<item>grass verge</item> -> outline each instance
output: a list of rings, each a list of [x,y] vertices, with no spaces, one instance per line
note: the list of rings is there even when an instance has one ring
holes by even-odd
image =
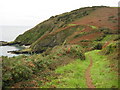
[[[65,66],[58,67],[55,71],[56,74],[60,74],[59,75],[57,79],[51,79],[51,82],[45,84],[47,85],[43,86],[45,88],[51,87],[53,86],[57,88],[87,88],[85,76],[85,72],[89,64],[89,61],[85,60],[81,61],[83,60],[78,59],[69,64]]]
[[[107,58],[106,56],[100,55],[99,56],[99,52],[98,54],[99,50],[96,50],[89,52],[85,55],[89,54],[92,58],[93,60],[93,65],[91,69],[91,75],[93,82],[93,83],[96,87],[97,88],[118,88],[118,78],[117,74],[118,76],[117,72],[111,70],[110,66],[110,62]]]

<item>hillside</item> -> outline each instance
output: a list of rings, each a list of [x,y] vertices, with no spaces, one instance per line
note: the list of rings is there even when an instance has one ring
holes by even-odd
[[[93,11],[94,11],[94,8],[85,8],[81,9],[75,10],[71,12],[63,13],[63,14],[50,17],[51,18],[47,20],[42,22],[43,23],[41,23],[37,25],[33,28],[16,38],[15,42],[20,42],[22,44],[31,44],[38,39],[43,35],[47,33],[53,32],[60,28],[64,27],[71,22],[72,22],[78,19],[87,15]]]
[[[33,28],[29,30],[23,34],[17,37],[15,41],[13,42],[17,43],[17,42],[23,45],[31,45],[31,52],[41,52],[45,51],[48,47],[53,47],[57,45],[61,45],[64,41],[65,43],[66,44],[78,44],[84,47],[91,46],[93,46],[93,43],[89,43],[91,42],[99,40],[97,39],[102,39],[106,37],[109,33],[109,35],[113,35],[114,33],[114,37],[116,37],[118,32],[118,21],[117,23],[118,17],[118,10],[117,8],[107,7],[86,7],[88,8],[84,8],[76,10],[70,12],[55,16],[53,16],[49,19],[39,24]],[[102,15],[101,13],[102,11]]]
[[[2,67],[3,77],[3,87],[7,87],[20,88],[18,87],[27,88],[65,88],[117,88],[119,87],[118,83],[119,79],[118,77],[120,73],[118,71],[119,55],[119,43],[120,39],[119,34],[118,16],[120,13],[117,7],[93,6],[95,7],[88,7],[79,9],[69,12],[58,15],[57,16],[53,16],[49,19],[37,25],[23,34],[18,36],[12,43],[17,43],[20,45],[30,45],[30,47],[19,51],[15,51],[18,53],[29,53],[32,55],[21,55],[14,57],[2,57],[2,63],[3,69]]]

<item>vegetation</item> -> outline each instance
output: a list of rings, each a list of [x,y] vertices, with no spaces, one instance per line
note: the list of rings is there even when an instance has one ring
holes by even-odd
[[[61,65],[64,65],[70,62],[70,60],[74,60],[76,58],[81,58],[79,59],[84,60],[85,58],[84,53],[85,52],[81,51],[81,47],[76,45],[72,45],[74,46],[62,46],[61,48],[61,46],[53,48],[53,49],[43,53],[44,54],[42,54],[27,56],[24,55],[10,58],[6,57],[2,57],[3,61],[2,65],[3,67],[3,86],[9,86],[13,85],[18,82],[27,80],[31,80],[33,78],[31,77],[37,76],[41,74],[42,76],[42,71],[45,71],[47,69],[53,70],[57,67]],[[68,47],[71,47],[71,50],[69,51],[68,52]],[[66,60],[67,59],[69,60]]]
[[[30,87],[49,88],[89,88],[88,83],[86,76],[87,69],[90,68],[90,73],[92,84],[97,88],[118,88],[118,83],[119,79],[117,78],[119,74],[118,71],[118,61],[119,57],[118,48],[120,38],[118,34],[117,23],[112,22],[117,20],[116,16],[118,12],[113,14],[115,8],[113,8],[102,6],[99,7],[95,6],[94,7],[90,7],[78,9],[73,11],[54,16],[51,17],[47,20],[37,25],[23,34],[18,36],[14,41],[6,44],[11,44],[28,45],[31,47],[18,51],[18,53],[27,53],[31,54],[26,56],[25,55],[21,55],[14,57],[2,57],[3,87],[14,87],[16,88],[21,87],[26,88]],[[109,13],[104,11],[108,9]],[[97,18],[100,14],[100,19]],[[103,16],[107,14],[109,16]],[[88,67],[91,65],[91,68]],[[92,66],[91,64],[92,61]]]
[[[64,41],[66,39],[75,32],[76,32],[77,27],[78,28],[81,28],[83,26],[76,26],[76,27],[65,29],[67,30],[62,30],[53,34],[48,35],[43,39],[45,40],[38,39],[40,40],[38,40],[34,43],[31,45],[31,47],[34,52],[38,51],[39,52],[43,50],[45,50],[49,47],[53,47],[57,45],[62,45],[62,44]]]
[[[118,49],[118,44],[120,43],[117,42],[111,42],[107,47],[102,50],[102,54],[106,55],[110,55],[112,53],[116,53],[114,52],[118,53],[119,47]]]
[[[48,80],[52,81],[47,83],[43,86],[41,87],[43,88],[48,88],[53,86],[57,88],[87,88],[86,81],[84,74],[87,67],[88,67],[89,63],[88,61],[82,61],[79,59],[76,60],[65,66],[59,67],[55,70],[55,73],[59,75],[58,76],[57,79],[52,78],[52,76],[48,78],[51,78]]]
[[[59,45],[63,45],[62,44],[66,39],[66,44],[70,44],[68,43],[72,41],[70,40],[73,40],[77,38],[81,38],[88,35],[96,33],[98,33],[102,32],[100,36],[102,37],[97,36],[94,38],[98,41],[101,41],[106,35],[111,34],[116,34],[119,32],[116,30],[112,30],[108,27],[99,27],[89,23],[89,24],[82,25],[84,24],[79,25],[79,20],[83,18],[84,17],[90,16],[91,13],[96,11],[100,9],[98,8],[107,8],[109,7],[104,7],[100,6],[102,7],[88,7],[79,9],[69,12],[54,16],[51,17],[47,20],[37,25],[33,28],[27,31],[23,34],[18,36],[13,43],[19,43],[21,45],[30,45],[30,49],[28,49],[32,51],[28,51],[28,53],[32,52],[33,53],[41,53],[48,49],[49,48]],[[85,32],[81,30],[85,30],[87,27],[88,26],[93,29],[91,30],[85,31]],[[115,18],[112,16],[108,16],[108,18]],[[73,22],[75,22],[78,21],[78,24]],[[20,52],[22,53],[23,52],[24,54],[24,51]],[[91,23],[93,23],[92,21]],[[76,33],[78,34],[75,34]]]
[[[27,82],[33,80],[32,77],[38,77],[34,79],[37,83],[37,87],[38,86],[42,88],[56,87],[57,88],[66,88],[64,87],[71,88],[87,88],[85,76],[85,72],[89,64],[89,56],[91,56],[93,60],[93,66],[91,70],[93,81],[93,83],[96,87],[101,88],[107,88],[109,87],[114,88],[118,87],[117,80],[117,76],[116,78],[117,72],[113,71],[111,71],[111,67],[108,66],[112,63],[107,59],[107,56],[104,56],[97,53],[100,52],[102,55],[104,50],[103,48],[101,51],[101,52],[97,50],[88,52],[84,56],[83,52],[85,51],[80,51],[84,49],[78,45],[74,45],[70,46],[70,45],[64,46],[58,46],[48,50],[42,54],[27,56],[23,55],[15,57],[10,58],[6,57],[2,57],[3,61],[3,87],[16,85],[15,84],[15,83],[20,82],[24,82],[24,86],[21,83],[20,85],[21,87],[26,87],[32,85]],[[38,78],[44,78],[44,76],[47,80],[48,81],[44,81],[38,82]],[[112,50],[111,54],[113,54],[114,53],[112,48],[109,48],[109,52],[110,51]],[[52,69],[52,73],[55,73],[55,77],[50,74]],[[112,45],[112,44],[105,48],[106,49]],[[69,48],[70,48],[71,46],[71,49],[69,53]],[[46,82],[44,85],[43,82]],[[114,67],[118,68],[117,66]],[[47,72],[43,72],[46,71],[47,69]],[[114,51],[116,49],[115,47]],[[85,58],[86,55],[86,60]],[[49,72],[48,70],[49,68]],[[108,81],[109,79],[109,83]]]
[[[53,16],[47,20],[37,25],[33,28],[29,30],[23,34],[18,36],[15,41],[15,42],[19,42],[20,44],[24,44],[26,45],[34,43],[34,41],[35,41],[41,37],[43,35],[50,32],[53,32],[62,27],[68,26],[67,25],[67,24],[74,26],[73,24],[68,24],[70,23],[89,14],[93,11],[94,11],[94,8],[96,7],[87,7],[89,8],[85,8],[76,10],[70,12],[64,13],[60,15]]]
[[[76,26],[76,24],[68,24],[68,26]]]
[[[94,64],[93,62],[93,66],[91,70],[92,80],[93,78],[93,83],[96,87],[97,88],[118,88],[118,75],[117,77],[118,73],[118,72],[112,70],[110,66],[111,64],[109,60],[106,56],[99,55],[98,50],[94,51],[93,51],[86,53],[92,57]],[[116,67],[118,68],[117,64]]]
[[[3,57],[2,56],[3,62],[3,72],[2,70],[3,74],[3,87],[5,86],[9,86],[13,85],[13,84],[21,81],[28,80],[32,78],[33,74],[39,72],[45,68],[44,64],[45,65],[48,65],[46,64],[50,63],[50,61],[46,59],[45,58],[43,63],[42,59],[43,61],[43,57],[39,55],[40,56],[37,56],[35,55],[30,57],[26,56],[20,56],[11,58]],[[38,61],[33,61],[36,59]]]
[[[97,27],[92,25],[87,25],[93,29],[97,29]]]

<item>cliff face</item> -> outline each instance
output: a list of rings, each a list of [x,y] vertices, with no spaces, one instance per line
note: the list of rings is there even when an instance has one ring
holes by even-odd
[[[18,36],[15,40],[14,42],[18,42],[22,45],[31,45],[31,50],[35,52],[40,52],[45,50],[49,47],[53,47],[57,45],[68,44],[78,44],[84,47],[89,47],[88,49],[94,45],[93,41],[101,41],[106,37],[109,35],[113,35],[114,38],[117,38],[118,26],[118,12],[117,8],[107,7],[102,6],[100,7],[90,7],[78,9],[70,12],[64,13],[60,15],[50,17],[49,19],[37,25],[33,28],[29,30],[23,34]]]

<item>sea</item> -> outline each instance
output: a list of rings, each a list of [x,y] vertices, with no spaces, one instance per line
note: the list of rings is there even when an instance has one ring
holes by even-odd
[[[23,34],[23,33],[33,27],[31,26],[0,26],[0,41],[3,41],[10,42],[15,40],[17,36],[21,35],[19,34]],[[8,56],[9,57],[18,56],[18,54],[7,53],[9,52],[7,51],[10,51],[19,50],[23,48],[17,45],[15,46],[0,46],[0,56]]]

